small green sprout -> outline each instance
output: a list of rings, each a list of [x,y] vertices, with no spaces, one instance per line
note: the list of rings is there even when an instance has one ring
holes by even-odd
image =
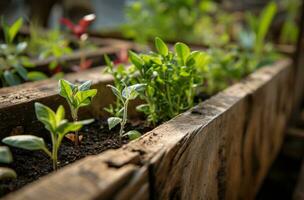
[[[65,112],[64,108],[61,104],[57,109],[56,113],[48,107],[40,103],[35,103],[35,110],[37,119],[44,124],[45,128],[50,132],[52,144],[52,152],[49,151],[45,143],[43,138],[32,135],[22,135],[6,137],[1,141],[4,143],[11,146],[28,150],[41,150],[47,154],[51,158],[53,162],[53,168],[55,171],[58,167],[58,151],[61,144],[62,140],[66,134],[73,131],[77,131],[82,128],[82,126],[93,122],[93,120],[88,120],[73,122],[69,122],[65,119]]]
[[[8,147],[4,146],[0,146],[0,163],[10,164],[13,160],[12,155]],[[9,179],[15,179],[17,176],[15,171],[9,168],[5,167],[0,167],[0,180]]]
[[[132,140],[137,138],[141,135],[138,131],[134,130],[128,131],[126,134],[124,129],[127,122],[128,112],[128,105],[130,100],[133,100],[137,98],[140,93],[140,92],[144,91],[146,85],[144,84],[137,84],[129,86],[125,86],[123,90],[121,91],[117,88],[111,85],[108,85],[111,89],[114,94],[121,102],[123,106],[115,116],[121,116],[122,114],[122,117],[112,117],[108,118],[108,122],[109,128],[110,130],[119,124],[120,124],[120,132],[119,130],[120,142],[122,137],[127,136]]]
[[[80,107],[82,107],[90,105],[94,96],[98,93],[96,89],[90,89],[92,83],[91,81],[87,81],[80,85],[79,86],[71,83],[65,80],[61,79],[60,81],[59,79],[59,94],[63,97],[65,98],[69,105],[71,113],[72,118],[74,122],[78,121],[78,111]],[[75,134],[75,145],[79,145],[79,138],[78,131],[76,131]]]

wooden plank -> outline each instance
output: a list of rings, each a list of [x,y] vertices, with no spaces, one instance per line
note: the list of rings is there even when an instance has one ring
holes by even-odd
[[[303,200],[304,198],[304,161],[303,159],[301,170],[298,178],[298,182],[295,190],[293,196],[293,200]]]
[[[271,67],[266,67],[259,70],[240,83],[233,86],[188,111],[157,127],[137,140],[133,141],[117,150],[112,150],[96,156],[82,160],[27,186],[14,194],[10,194],[6,199],[38,199],[42,197],[46,200],[51,199],[152,199],[253,199],[281,145],[283,139],[285,126],[291,111],[294,89],[293,68],[290,60],[284,60]],[[87,175],[92,172],[93,176],[83,178],[79,170],[86,169]]]

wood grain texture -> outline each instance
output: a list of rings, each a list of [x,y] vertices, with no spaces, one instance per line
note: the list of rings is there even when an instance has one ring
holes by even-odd
[[[284,134],[284,129],[292,108],[294,91],[294,75],[290,60],[284,60],[271,67],[262,68],[241,82],[232,86],[190,110],[159,126],[137,140],[133,141],[117,150],[109,150],[102,154],[84,159],[23,188],[15,193],[11,194],[3,199],[55,199],[59,200],[80,199],[253,199],[281,145]]]

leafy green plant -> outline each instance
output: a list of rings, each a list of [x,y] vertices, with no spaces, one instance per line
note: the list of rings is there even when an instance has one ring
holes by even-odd
[[[27,42],[22,42],[15,44],[13,43],[17,34],[23,23],[22,18],[19,18],[10,26],[4,22],[2,18],[2,24],[5,41],[5,43],[0,44],[0,79],[2,87],[7,86],[17,85],[25,81],[36,79],[38,74],[42,76],[42,73],[34,72],[28,72],[26,68],[33,67],[33,66],[29,59],[25,54],[25,51],[27,47]]]
[[[267,46],[265,40],[270,27],[277,10],[277,5],[273,2],[271,2],[264,8],[259,16],[256,16],[249,12],[246,13],[246,19],[247,23],[249,26],[249,31],[244,31],[240,32],[240,45],[244,47],[246,49],[253,50],[255,55],[258,59],[260,59],[265,51],[265,47]]]
[[[167,120],[192,107],[194,102],[194,95],[201,89],[203,82],[203,78],[202,73],[208,69],[207,65],[210,58],[207,53],[196,51],[191,52],[190,48],[186,45],[182,43],[175,43],[175,52],[169,51],[168,46],[159,38],[155,38],[155,45],[158,53],[151,52],[150,54],[137,54],[131,51],[130,50],[129,57],[132,64],[127,71],[128,76],[124,77],[125,71],[108,70],[115,76],[114,80],[122,76],[127,85],[138,84],[145,84],[146,88],[144,92],[140,97],[144,99],[145,103],[137,107],[136,109],[146,114],[149,123],[156,124],[156,123]],[[123,88],[123,84],[118,81],[115,82],[115,87],[119,89]],[[120,101],[116,107],[120,107]]]
[[[71,53],[73,51],[72,50],[69,46],[70,41],[66,39],[64,34],[57,29],[47,30],[49,31],[44,31],[40,29],[34,25],[31,25],[30,30],[30,35],[28,52],[33,55],[38,57],[38,59],[42,59],[42,60],[50,57],[55,58],[49,65],[49,70],[53,70],[60,64],[64,64],[60,62],[60,58]]]
[[[127,23],[122,28],[122,33],[127,37],[133,38],[138,42],[147,43],[145,42],[152,40],[156,35],[166,40],[172,41],[185,41],[208,45],[225,45],[230,39],[229,32],[232,26],[236,25],[235,20],[233,15],[228,15],[225,11],[221,9],[215,1],[209,0],[200,0],[196,1],[192,0],[177,0],[173,1],[163,0],[135,0],[127,4],[126,15]]]
[[[73,122],[69,122],[65,119],[65,111],[63,106],[59,106],[56,112],[55,112],[48,107],[40,103],[35,103],[35,110],[37,119],[44,124],[45,128],[50,132],[52,144],[52,152],[49,151],[45,143],[43,138],[32,135],[24,135],[10,136],[3,139],[2,142],[6,144],[11,146],[28,150],[41,150],[45,153],[52,159],[53,163],[53,169],[56,170],[58,166],[58,151],[60,147],[62,140],[66,134],[73,131],[77,131],[82,128],[82,126],[93,122],[93,120],[88,120]]]
[[[62,79],[60,80],[59,81],[59,94],[66,99],[70,108],[72,118],[74,122],[78,122],[78,112],[79,108],[84,107],[90,105],[93,98],[97,93],[97,89],[90,89],[92,83],[91,81],[87,81],[80,85],[79,86],[71,83],[68,81]],[[75,145],[79,145],[79,138],[78,131],[75,131]]]
[[[114,86],[110,85],[107,86],[111,88],[111,89],[113,93],[116,97],[121,103],[122,107],[120,108],[119,106],[119,110],[117,114],[113,117],[108,118],[108,122],[109,128],[110,130],[119,124],[120,124],[120,129],[119,133],[120,139],[120,141],[122,137],[127,136],[132,140],[137,138],[141,135],[138,131],[134,130],[128,131],[126,134],[124,129],[127,122],[128,114],[128,109],[129,101],[132,100],[136,99],[141,92],[144,91],[146,85],[144,84],[136,84],[129,86],[125,86],[123,90],[120,90]],[[117,116],[122,116],[123,117],[119,117]]]
[[[8,164],[12,162],[13,160],[12,154],[11,153],[8,147],[4,146],[0,146],[0,163]],[[0,180],[9,179],[13,179],[17,177],[17,175],[15,171],[9,168],[5,167],[0,167]]]

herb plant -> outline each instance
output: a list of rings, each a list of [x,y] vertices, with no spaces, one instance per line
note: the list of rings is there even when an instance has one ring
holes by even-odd
[[[11,153],[8,147],[4,146],[0,146],[0,163],[8,164],[12,162],[13,160],[12,154]],[[9,168],[5,167],[0,167],[0,180],[9,179],[13,179],[17,177],[16,172],[13,170]]]
[[[90,89],[92,83],[91,81],[87,81],[80,85],[79,86],[71,83],[68,81],[62,79],[60,80],[59,81],[59,94],[66,99],[70,108],[72,118],[74,122],[78,122],[78,111],[80,107],[84,107],[90,105],[93,98],[97,93],[97,89]],[[75,145],[79,145],[79,136],[78,131],[75,131]]]
[[[1,141],[6,144],[11,146],[28,150],[41,150],[45,153],[52,159],[53,163],[53,170],[56,170],[58,166],[58,151],[60,147],[62,140],[66,134],[72,131],[78,131],[84,125],[91,123],[94,120],[88,120],[73,122],[69,122],[65,119],[65,111],[63,106],[59,106],[56,112],[55,112],[48,107],[40,103],[35,103],[35,110],[37,119],[44,124],[45,128],[50,132],[52,144],[52,149],[51,153],[45,143],[43,138],[32,135],[21,135],[6,137]]]
[[[37,76],[43,74],[40,72],[28,72],[26,68],[33,67],[33,66],[29,59],[25,54],[25,51],[27,47],[27,42],[22,42],[15,44],[14,41],[17,34],[23,23],[22,18],[19,18],[10,26],[2,20],[2,24],[5,41],[5,43],[0,44],[0,82],[1,80],[0,86],[4,87],[5,86],[11,86],[20,84],[25,81],[37,79]]]
[[[207,62],[208,64],[209,56],[207,53],[196,51],[191,52],[189,47],[182,43],[175,43],[175,52],[169,51],[168,46],[159,38],[155,38],[155,46],[159,53],[141,54],[137,54],[131,51],[130,50],[129,57],[132,64],[127,73],[128,75],[124,77],[125,71],[107,70],[114,76],[114,80],[119,80],[120,76],[125,81],[127,85],[134,84],[146,84],[145,90],[141,96],[145,101],[146,103],[137,107],[138,110],[146,114],[148,122],[154,124],[167,120],[192,107],[194,102],[194,97],[203,83],[203,78],[202,73],[208,69]],[[115,81],[115,87],[119,90],[124,86],[119,81]],[[119,107],[120,102],[119,101],[116,107]]]
[[[134,130],[128,131],[126,134],[124,129],[127,122],[128,114],[128,109],[129,101],[132,100],[136,99],[140,93],[144,91],[145,87],[145,84],[137,84],[129,86],[125,86],[123,90],[122,91],[115,87],[116,86],[108,85],[111,89],[113,93],[116,97],[121,103],[122,107],[118,109],[120,110],[116,113],[114,117],[112,117],[108,118],[108,122],[109,128],[110,130],[119,124],[120,124],[120,129],[119,133],[120,139],[120,141],[122,137],[127,136],[132,140],[137,138],[141,135],[138,131]],[[122,116],[123,117],[119,117],[117,116]]]

